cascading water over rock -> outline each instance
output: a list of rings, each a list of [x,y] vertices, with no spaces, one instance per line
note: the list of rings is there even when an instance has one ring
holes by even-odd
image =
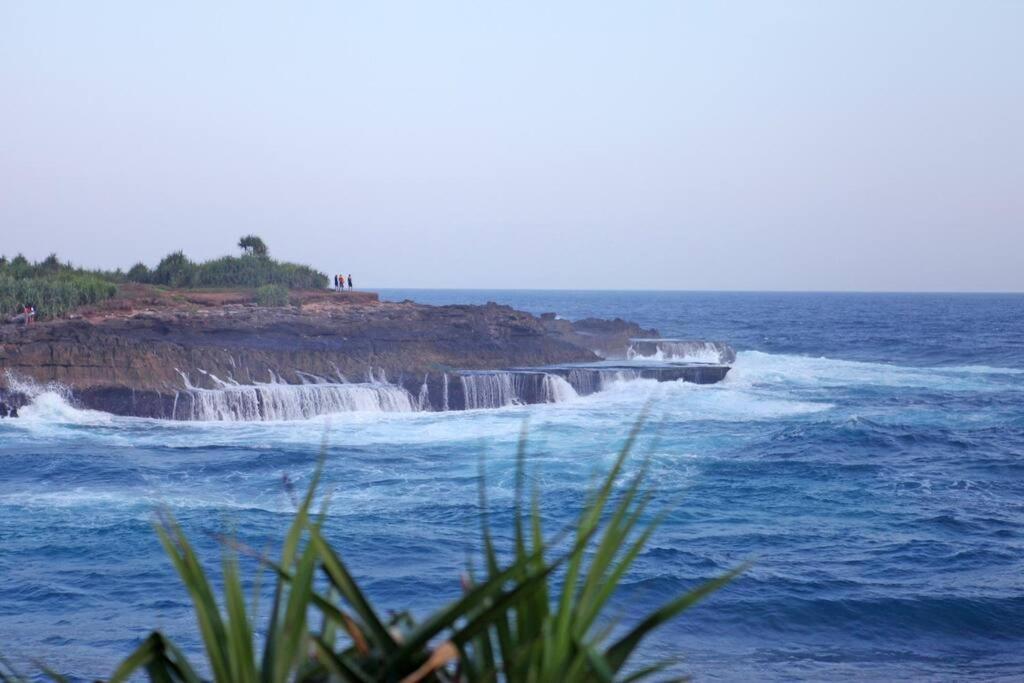
[[[611,383],[638,379],[642,377],[642,371],[638,369],[609,369],[587,368],[569,368],[566,379],[578,395],[589,395],[603,390]]]
[[[133,415],[145,410],[145,416],[183,421],[245,422],[299,420],[337,413],[360,412],[415,412],[502,408],[507,406],[562,402],[605,390],[612,383],[643,379],[662,381],[683,381],[705,384],[721,381],[729,370],[729,366],[700,363],[611,363],[598,364],[515,368],[505,370],[426,373],[420,378],[400,377],[390,383],[383,372],[367,370],[367,382],[351,383],[296,370],[291,373],[299,382],[287,382],[276,372],[268,370],[268,381],[242,384],[233,379],[223,380],[211,373],[200,370],[202,386],[193,384],[187,374],[179,371],[182,383],[168,391],[132,394],[123,398]],[[29,388],[8,375],[7,388],[0,398],[16,396],[23,406],[42,390],[36,387]],[[71,406],[83,405],[78,394],[67,387],[60,387],[59,400]]]
[[[420,409],[417,400],[403,388],[388,384],[338,384],[322,383],[297,385],[283,384],[234,385],[214,389],[189,389],[176,401],[174,418],[202,421],[258,421],[306,419],[320,415],[358,411],[385,412],[412,412]]]
[[[576,397],[577,393],[568,381],[559,375],[542,372],[518,371],[497,371],[469,373],[460,376],[466,409],[483,409],[534,403],[551,403],[564,401]]]

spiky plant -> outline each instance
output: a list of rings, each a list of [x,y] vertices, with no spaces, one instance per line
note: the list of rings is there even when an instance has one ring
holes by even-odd
[[[322,460],[286,536],[280,561],[261,560],[277,577],[262,653],[245,602],[235,555],[241,546],[227,540],[223,571],[222,609],[187,537],[173,519],[164,516],[156,531],[191,597],[213,680],[223,682],[349,681],[353,682],[600,681],[637,681],[663,671],[667,662],[658,662],[627,673],[625,665],[644,637],[734,578],[741,567],[667,602],[616,638],[607,612],[613,593],[658,526],[666,511],[646,519],[651,496],[643,487],[647,471],[645,462],[614,503],[613,491],[643,423],[638,421],[607,475],[586,502],[572,528],[545,541],[536,490],[528,514],[523,509],[525,473],[525,428],[517,459],[513,549],[510,562],[503,565],[495,546],[481,482],[482,538],[486,577],[467,577],[463,596],[418,623],[407,612],[385,619],[371,603],[321,529],[325,511],[315,516],[310,512],[321,471]],[[151,681],[195,683],[203,679],[185,655],[165,636],[155,631],[115,671],[110,681],[124,681],[143,669]],[[316,591],[313,577],[319,570],[327,579],[328,591]]]

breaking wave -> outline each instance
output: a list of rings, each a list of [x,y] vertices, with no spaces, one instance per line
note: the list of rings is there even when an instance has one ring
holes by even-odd
[[[78,408],[74,404],[70,388],[57,382],[41,383],[21,377],[11,372],[7,372],[4,377],[8,393],[24,396],[28,401],[19,411],[19,417],[10,421],[19,424],[43,422],[48,423],[80,424],[107,424],[113,416],[105,412]]]
[[[322,381],[303,384],[273,383],[240,385],[213,378],[218,388],[188,387],[180,392],[169,413],[177,421],[221,423],[295,421],[340,414],[365,414],[370,421],[382,419],[372,415],[511,408],[535,403],[566,404],[566,410],[587,412],[605,404],[631,403],[651,395],[677,419],[765,419],[818,412],[834,407],[833,403],[808,400],[808,390],[842,387],[915,387],[953,392],[997,390],[1024,370],[983,366],[941,367],[914,367],[816,357],[742,351],[723,383],[707,386],[641,379],[641,368],[573,368],[561,374],[536,371],[481,372],[441,378],[432,404],[427,378],[415,393],[398,385],[380,381],[356,383]],[[22,424],[109,425],[115,415],[76,406],[70,390],[63,385],[38,383],[6,375],[7,391],[24,395],[29,400],[20,410]]]
[[[626,356],[628,360],[641,359],[660,361],[673,361],[703,363],[726,364],[733,363],[736,359],[736,352],[731,346],[723,342],[668,339],[633,339],[627,351]]]
[[[733,385],[776,384],[801,388],[867,387],[910,387],[940,389],[946,391],[983,391],[997,389],[1001,386],[998,380],[1000,376],[1011,378],[1024,372],[1018,369],[981,366],[933,366],[925,367],[903,366],[892,364],[784,354],[773,354],[757,351],[739,352],[737,361],[725,382]]]

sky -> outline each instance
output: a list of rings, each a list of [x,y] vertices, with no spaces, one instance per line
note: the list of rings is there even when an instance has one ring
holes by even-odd
[[[197,260],[232,253],[241,234],[260,234],[274,256],[352,275],[363,287],[929,291],[1024,291],[1024,2],[994,0],[622,2],[141,2],[0,0],[0,253],[40,259],[52,252],[90,268],[151,264],[178,248]]]

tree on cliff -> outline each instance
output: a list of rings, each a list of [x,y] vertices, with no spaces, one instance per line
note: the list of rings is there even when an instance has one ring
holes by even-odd
[[[152,276],[149,268],[143,262],[138,262],[130,268],[126,276],[127,280],[132,282],[145,283],[150,282]]]
[[[247,235],[240,238],[238,245],[246,255],[252,255],[260,257],[268,257],[268,250],[266,245],[260,237],[253,235]]]
[[[197,271],[195,264],[185,256],[182,251],[176,251],[164,257],[153,272],[151,277],[153,283],[178,288],[191,287],[197,285]]]

